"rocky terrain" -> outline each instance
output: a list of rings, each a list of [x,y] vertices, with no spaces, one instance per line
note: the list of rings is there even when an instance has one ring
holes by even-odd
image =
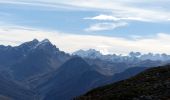
[[[168,66],[162,66],[154,68],[149,69],[143,72],[142,72],[134,77],[112,84],[97,88],[89,92],[84,95],[77,98],[74,100],[169,100],[170,98],[170,65],[166,65]]]

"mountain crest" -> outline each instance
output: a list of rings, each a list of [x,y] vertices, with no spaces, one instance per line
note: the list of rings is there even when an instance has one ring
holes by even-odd
[[[47,39],[45,39],[40,42],[42,43],[52,43]]]
[[[47,39],[45,39],[41,41],[37,44],[37,46],[44,45],[54,45]]]
[[[85,69],[89,67],[89,64],[80,57],[74,57],[72,58],[62,65],[67,67],[67,70],[70,66],[71,70],[73,68],[83,68],[84,66]]]
[[[79,50],[73,53],[73,55],[77,55],[84,58],[98,58],[102,56],[102,54],[100,53],[101,52],[94,49],[90,49],[88,50]]]
[[[37,43],[40,41],[37,39],[33,39],[32,42]]]
[[[35,46],[40,42],[36,39],[33,40],[28,42],[26,42],[24,43],[19,46],[20,47],[34,47]]]

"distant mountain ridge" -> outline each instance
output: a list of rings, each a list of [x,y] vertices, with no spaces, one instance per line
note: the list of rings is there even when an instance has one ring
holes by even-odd
[[[166,64],[168,62],[159,61],[145,60],[139,61],[141,60],[135,60],[136,58],[132,60],[120,60],[122,61],[116,60],[99,59],[103,57],[103,55],[93,49],[88,52],[92,52],[86,57],[82,57],[75,55],[71,55],[64,52],[60,50],[47,39],[40,41],[34,38],[34,40],[26,42],[18,46],[13,47],[11,46],[0,46],[0,73],[6,78],[0,78],[5,81],[6,79],[11,85],[11,89],[13,86],[12,84],[17,84],[15,91],[21,93],[16,90],[21,90],[26,91],[22,94],[26,97],[25,93],[30,93],[30,97],[32,97],[32,92],[35,93],[33,96],[36,100],[57,100],[55,99],[63,100],[67,100],[85,93],[90,90],[99,86],[102,86],[114,82],[129,78],[150,67]],[[8,98],[6,95],[15,100],[15,99],[12,95],[17,95],[12,92],[6,93],[8,94],[2,92],[2,98]],[[1,89],[0,91],[0,99],[1,97]],[[16,100],[24,100],[19,98]],[[0,84],[0,87],[4,85]],[[10,87],[9,90],[10,92]]]
[[[43,73],[51,71],[57,68],[61,65],[68,59],[70,58],[70,55],[67,54],[61,51],[53,45],[52,44],[49,40],[45,39],[45,40],[39,42],[38,40],[34,39],[33,41],[27,42],[15,47],[5,47],[2,49],[0,49],[0,66],[7,66],[8,69],[12,71],[13,76],[12,77],[18,80],[22,80],[28,78],[29,78],[37,74],[43,74]],[[26,69],[26,73],[25,71]]]
[[[158,54],[149,53],[147,54],[142,54],[139,52],[131,52],[126,56],[119,55],[115,54],[107,54],[105,55],[101,53],[101,52],[94,49],[90,49],[88,50],[79,50],[74,52],[73,55],[77,55],[84,58],[99,59],[110,61],[123,62],[130,61],[128,62],[139,61],[147,60],[158,61],[156,60],[165,61],[169,61],[170,59],[170,55],[164,54],[166,53]]]

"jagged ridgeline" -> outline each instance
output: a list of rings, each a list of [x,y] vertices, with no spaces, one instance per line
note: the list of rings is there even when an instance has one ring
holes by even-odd
[[[128,56],[108,55],[104,55],[99,52],[95,50],[90,50],[86,53],[87,52],[80,52],[76,54],[75,53],[71,54],[66,53],[58,48],[54,45],[47,39],[40,41],[34,38],[34,40],[26,42],[18,46],[8,46],[0,45],[0,99],[25,100],[69,100],[75,97],[77,97],[97,87],[123,80],[133,76],[151,67],[167,64],[168,62],[168,54],[163,56],[167,56],[167,60],[144,59],[140,59],[139,53],[132,53]],[[81,56],[85,55],[87,56]]]

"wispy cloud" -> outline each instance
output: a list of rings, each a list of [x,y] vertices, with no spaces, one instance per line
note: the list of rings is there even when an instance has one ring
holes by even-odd
[[[156,1],[148,1],[142,0],[144,1],[125,0],[104,0],[106,1],[100,0],[63,0],[59,1],[53,0],[28,0],[1,0],[0,3],[1,3],[22,4],[36,6],[43,6],[49,8],[55,8],[57,9],[59,7],[77,10],[83,9],[92,10],[99,10],[102,12],[108,12],[113,14],[107,15],[101,15],[95,17],[101,17],[96,19],[103,19],[104,17],[105,21],[107,19],[112,20],[110,19],[117,20],[121,20],[119,19],[128,20],[147,21],[157,22],[164,21],[168,21],[169,18],[170,20],[170,8],[163,6],[168,6],[170,3],[169,3],[166,1],[154,0]],[[140,5],[139,7],[135,5]],[[156,4],[156,7],[153,5]],[[146,6],[146,5],[150,5],[151,6]]]
[[[143,18],[137,17],[116,17],[112,15],[101,14],[93,17],[87,17],[83,19],[87,19],[92,20],[107,21],[130,21],[128,20],[137,21],[150,21],[148,18],[148,20]]]
[[[137,17],[117,17],[110,15],[100,14],[100,15],[92,17],[87,17],[83,19],[87,20],[91,20],[104,21],[103,23],[98,23],[90,26],[90,27],[84,30],[89,31],[100,31],[107,30],[111,30],[122,27],[129,25],[128,24],[127,20],[128,21],[151,21],[149,20]]]
[[[99,22],[96,24],[89,25],[89,28],[84,29],[87,31],[95,31],[112,30],[119,27],[126,26],[129,21],[133,21],[152,22],[170,22],[170,8],[164,8],[164,5],[168,5],[167,1],[163,1],[157,0],[150,2],[152,1],[148,1],[142,0],[144,1],[124,0],[104,0],[106,1],[100,0],[53,0],[27,0],[1,0],[0,3],[15,4],[31,6],[38,6],[45,7],[45,9],[56,10],[59,8],[69,9],[74,10],[83,10],[85,9],[90,11],[94,10],[98,11],[99,15],[86,17],[83,19],[86,19],[98,21],[106,21],[106,22],[103,23]],[[153,4],[157,3],[158,7],[155,7]],[[135,5],[139,5],[140,4],[142,5],[139,7]],[[152,5],[150,6],[152,7],[144,6],[147,5]],[[111,22],[108,23],[107,21],[111,21]],[[29,9],[31,8],[30,6]],[[123,25],[122,23],[123,21]]]
[[[139,51],[143,53],[153,52],[154,53],[169,53],[170,55],[170,45],[169,43],[170,39],[170,35],[168,34],[163,33],[159,33],[155,36],[154,37],[142,38],[142,37],[131,40],[132,39],[128,39],[117,37],[95,36],[91,35],[78,35],[65,33],[59,32],[50,32],[42,30],[34,29],[30,28],[26,28],[17,26],[13,26],[9,28],[7,27],[1,27],[0,30],[0,44],[11,45],[17,45],[26,41],[29,41],[35,38],[41,40],[45,38],[49,38],[54,44],[62,50],[63,50],[70,53],[80,49],[86,49],[93,48],[99,50],[104,53],[109,53],[126,54],[130,52],[131,51]]]
[[[117,28],[123,27],[129,24],[125,23],[126,22],[114,22],[116,23],[110,22],[111,23],[106,22],[108,23],[98,23],[90,26],[89,28],[85,29],[85,31],[89,32],[98,31],[111,30],[113,30]]]
[[[98,17],[101,17],[102,20],[104,17],[110,20],[111,19],[117,20],[118,19],[132,20],[145,21],[150,21],[155,22],[166,21],[170,18],[170,14],[169,10],[170,8],[164,8],[164,6],[168,4],[167,2],[155,0],[158,2],[155,2],[156,3],[158,3],[157,8],[153,5],[151,4],[155,3],[153,2],[147,1],[147,2],[143,0],[144,1],[137,2],[133,2],[133,0],[125,0],[127,1],[119,0],[113,0],[115,1],[109,0],[104,1],[100,0],[92,0],[88,1],[84,0],[74,0],[76,1],[66,3],[68,4],[76,6],[89,8],[98,9],[104,9],[112,13],[110,16],[103,16],[99,15]],[[152,7],[144,6],[148,4],[150,4],[151,6]],[[140,4],[142,5],[138,7],[134,5],[138,5]],[[160,5],[163,3],[165,5]]]
[[[115,30],[113,29],[124,27],[128,25],[129,21],[155,22],[159,24],[160,23],[170,21],[170,8],[164,6],[169,6],[167,2],[170,0],[165,1],[159,0],[148,0],[150,1],[142,0],[139,1],[129,0],[75,0],[0,0],[0,4],[12,4],[18,7],[20,10],[20,6],[17,5],[23,5],[29,8],[35,9],[34,8],[53,10],[58,10],[58,7],[65,8],[73,10],[82,10],[97,11],[95,16],[89,16],[83,19],[90,20],[94,20],[95,23],[92,22],[86,30],[86,31],[90,31]],[[45,38],[49,38],[58,47],[67,52],[73,52],[79,49],[86,49],[93,48],[101,51],[105,53],[121,53],[125,54],[131,51],[140,51],[144,53],[151,52],[157,53],[161,53],[165,52],[170,54],[170,35],[167,33],[154,33],[157,34],[153,37],[149,37],[137,36],[133,36],[134,38],[133,40],[125,38],[115,37],[100,36],[86,35],[77,35],[70,33],[66,33],[55,31],[48,31],[37,29],[17,26],[13,26],[2,24],[0,27],[0,44],[11,45],[17,45],[26,41],[31,41],[34,37],[41,40]],[[7,19],[8,14],[10,14],[10,10],[9,13],[0,13],[4,16],[3,18]],[[15,16],[9,17],[16,19]],[[43,7],[45,8],[39,8],[39,6]],[[35,5],[37,7],[31,7]],[[158,6],[153,6],[156,4]],[[42,12],[40,12],[41,17]],[[13,12],[12,14],[16,15]],[[22,16],[17,17],[21,18]],[[30,17],[26,18],[29,19]],[[153,30],[155,29],[150,29]]]
[[[30,10],[31,9],[33,8],[30,8],[30,6],[34,7],[34,9],[41,9],[36,7],[43,7],[43,10],[58,10],[58,8],[60,8],[70,10],[83,10],[83,9],[73,6],[65,4],[58,2],[52,1],[48,0],[50,1],[42,0],[32,0],[26,1],[28,0],[21,0],[23,1],[19,0],[2,0],[1,2],[0,0],[0,4],[10,4],[18,6],[19,5],[24,5],[25,7],[29,7]]]
[[[120,19],[121,18],[117,18],[113,16],[109,15],[100,14],[100,15],[92,17],[87,17],[83,19],[96,20],[104,20],[109,21],[107,20],[114,21],[119,21]]]

